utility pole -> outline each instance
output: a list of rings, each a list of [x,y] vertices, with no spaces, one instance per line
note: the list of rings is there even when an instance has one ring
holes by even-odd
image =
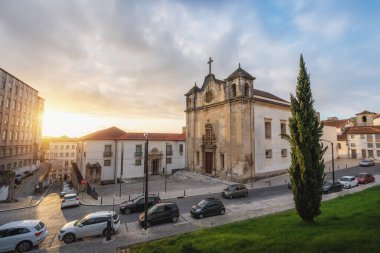
[[[145,146],[144,164],[145,178],[145,197],[144,214],[144,230],[147,230],[148,209],[148,170],[148,133],[144,134],[144,135],[146,139]]]

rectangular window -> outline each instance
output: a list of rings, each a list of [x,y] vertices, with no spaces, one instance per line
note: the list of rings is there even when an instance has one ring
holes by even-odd
[[[111,160],[104,160],[104,166],[111,166]]]
[[[141,164],[141,159],[136,159],[135,161],[135,165],[138,166],[142,165]]]
[[[66,167],[70,165],[69,164],[68,161],[65,161],[65,165]]]
[[[167,164],[171,164],[172,163],[172,159],[173,158],[170,157],[166,158],[166,162]]]
[[[355,136],[354,135],[350,135],[350,138],[353,139],[354,139]]]
[[[72,149],[75,149],[75,145],[72,145]]]
[[[375,136],[376,142],[380,142],[380,134],[375,134]]]
[[[69,153],[67,153],[66,152],[65,157],[69,157]]]
[[[367,134],[367,141],[369,142],[373,142],[373,135],[371,134]]]
[[[287,157],[287,149],[282,149],[281,152],[281,156],[283,157]]]
[[[180,144],[179,147],[179,155],[182,156],[183,156],[183,144]]]
[[[70,145],[66,145],[66,149],[67,151],[70,147]]]
[[[142,157],[142,145],[136,145],[135,150],[135,157]],[[141,165],[141,162],[140,163]]]
[[[360,138],[363,139],[365,139],[365,135],[364,134],[360,134]]]
[[[377,150],[377,157],[380,158],[380,150]]]
[[[199,152],[196,152],[196,165],[199,165],[200,160],[199,162],[200,159],[199,158]]]
[[[222,170],[224,167],[224,154],[220,154],[220,164]]]
[[[112,145],[105,145],[104,148],[103,157],[111,157],[112,155],[112,153],[111,148],[112,150]]]
[[[284,138],[283,134],[284,135],[286,135],[286,122],[283,122],[282,120],[281,125],[281,138]]]
[[[63,157],[63,153],[60,153],[60,157],[62,158]]]
[[[369,148],[373,148],[373,143],[367,143],[367,147]]]
[[[269,149],[265,151],[266,158],[272,158],[272,151],[273,150]]]
[[[380,143],[376,143],[376,148],[379,149],[380,149]]]
[[[265,121],[265,139],[271,139],[271,122],[269,121]]]
[[[173,154],[172,145],[168,144],[166,144],[166,155],[168,156],[172,156]]]
[[[356,144],[355,143],[351,143],[350,147],[351,146],[352,147],[356,147]]]
[[[71,154],[71,157],[74,157],[75,155],[75,153],[73,151]]]
[[[368,150],[368,156],[369,158],[373,158],[374,157],[374,153],[373,150]]]
[[[339,150],[340,148],[341,150],[341,143],[339,143],[337,145]]]

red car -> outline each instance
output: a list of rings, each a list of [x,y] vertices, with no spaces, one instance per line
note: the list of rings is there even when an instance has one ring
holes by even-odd
[[[359,184],[365,184],[373,182],[375,182],[375,179],[373,175],[368,173],[360,173],[356,175],[357,181],[358,179]]]

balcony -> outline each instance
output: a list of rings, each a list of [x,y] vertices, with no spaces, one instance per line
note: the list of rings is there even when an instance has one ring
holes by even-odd
[[[103,153],[103,157],[112,157],[112,153],[113,154],[111,151],[106,151],[104,152]]]
[[[143,155],[142,151],[135,151],[134,154],[135,157],[142,157],[142,153]]]

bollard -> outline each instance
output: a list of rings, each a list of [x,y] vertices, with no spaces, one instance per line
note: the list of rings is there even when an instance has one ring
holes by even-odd
[[[100,198],[101,202],[101,207],[102,205],[102,197]]]
[[[130,193],[129,196],[129,202],[131,200],[130,197]]]
[[[186,196],[186,193],[184,188],[184,196]]]

